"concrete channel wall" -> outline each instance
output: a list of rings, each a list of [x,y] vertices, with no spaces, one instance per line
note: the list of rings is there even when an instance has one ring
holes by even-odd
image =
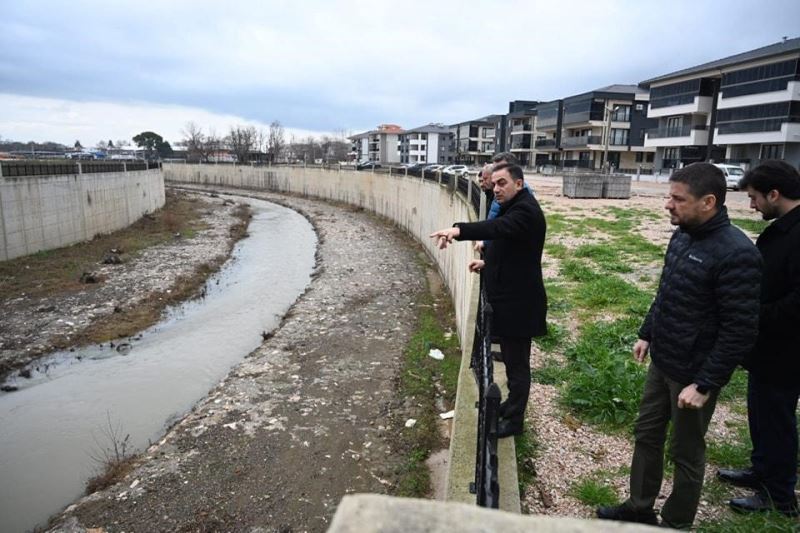
[[[443,251],[437,250],[429,236],[433,231],[451,226],[455,221],[471,221],[476,219],[468,199],[451,187],[409,176],[361,171],[295,167],[261,167],[222,165],[189,165],[164,163],[163,168],[166,182],[193,184],[209,187],[229,187],[293,193],[342,202],[363,208],[390,219],[404,229],[421,244],[436,263],[453,299],[459,336],[462,344],[462,360],[448,466],[447,500],[474,503],[476,495],[469,493],[469,483],[474,479],[477,414],[475,407],[477,389],[469,365],[474,333],[479,286],[478,277],[469,273],[466,265],[474,256],[471,245],[464,243],[456,244]],[[499,451],[500,465],[501,509],[519,513],[519,496],[513,439],[502,439]],[[494,377],[502,385],[505,379],[501,369]]]
[[[6,260],[40,251],[52,249],[92,239],[95,235],[107,233],[126,227],[147,213],[162,207],[165,201],[163,174],[160,169],[142,171],[0,178],[0,260]]]

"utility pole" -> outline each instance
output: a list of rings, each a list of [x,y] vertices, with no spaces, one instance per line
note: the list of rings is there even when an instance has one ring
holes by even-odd
[[[610,140],[611,123],[612,113],[617,112],[620,108],[619,104],[612,107],[604,105],[604,109],[606,114],[606,128],[604,155],[603,160],[603,164],[605,167],[605,173],[610,173],[610,165],[608,161],[608,156]]]

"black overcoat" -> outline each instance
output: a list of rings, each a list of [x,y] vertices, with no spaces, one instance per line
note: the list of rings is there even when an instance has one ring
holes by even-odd
[[[800,207],[796,207],[788,213],[776,220],[761,233],[756,244],[763,258],[764,266],[761,290],[761,303],[758,338],[755,349],[746,359],[744,366],[750,371],[756,374],[765,382],[786,385],[800,384]]]
[[[546,335],[546,321],[547,301],[542,277],[541,260],[546,230],[546,222],[539,204],[527,189],[522,189],[513,198],[501,205],[500,212],[496,218],[479,222],[455,224],[460,228],[459,240],[492,240],[491,245],[486,247],[485,255],[484,280],[487,298],[493,309],[492,335],[498,337],[525,338]]]

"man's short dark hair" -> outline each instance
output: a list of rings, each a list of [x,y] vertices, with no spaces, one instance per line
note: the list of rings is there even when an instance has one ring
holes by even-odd
[[[723,172],[713,164],[702,162],[696,162],[676,171],[670,176],[669,181],[674,182],[683,183],[687,185],[691,195],[698,198],[711,194],[715,196],[717,208],[723,206],[726,198],[726,181]]]
[[[501,163],[493,168],[493,174],[497,172],[505,169],[514,180],[524,180],[524,173],[522,168],[518,165],[510,163]]]
[[[510,152],[502,152],[495,154],[492,158],[492,162],[495,163],[503,162],[515,165],[519,165],[519,161],[515,155]]]
[[[739,188],[743,189],[749,187],[765,195],[772,190],[777,190],[782,196],[792,200],[800,199],[800,172],[789,164],[781,160],[767,160],[745,173],[744,177],[739,182]]]

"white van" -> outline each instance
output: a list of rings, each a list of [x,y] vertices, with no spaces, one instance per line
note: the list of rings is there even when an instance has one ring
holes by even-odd
[[[740,166],[725,164],[715,164],[715,166],[721,170],[725,177],[727,187],[737,191],[739,187],[738,183],[744,175],[744,171]]]

